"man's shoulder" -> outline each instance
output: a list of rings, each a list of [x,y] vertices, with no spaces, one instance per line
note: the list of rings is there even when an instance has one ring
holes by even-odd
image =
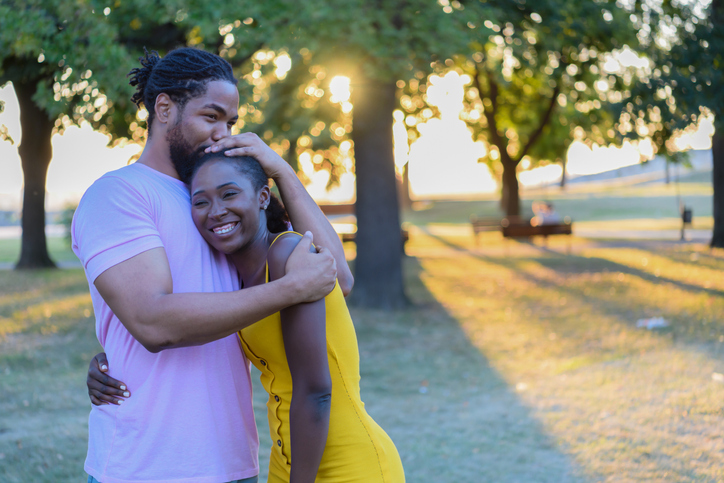
[[[100,198],[105,199],[116,196],[126,197],[130,195],[136,197],[144,197],[148,195],[148,191],[145,187],[154,185],[154,178],[146,173],[141,166],[135,164],[131,164],[104,174],[99,178],[86,190],[81,203]]]

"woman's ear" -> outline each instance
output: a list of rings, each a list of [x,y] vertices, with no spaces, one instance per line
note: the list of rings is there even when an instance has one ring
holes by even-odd
[[[259,193],[259,205],[262,210],[266,210],[269,206],[271,195],[270,188],[267,186],[263,186]]]

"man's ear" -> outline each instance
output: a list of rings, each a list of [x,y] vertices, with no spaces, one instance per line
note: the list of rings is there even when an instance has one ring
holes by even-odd
[[[154,108],[155,108],[155,119],[162,124],[169,124],[173,118],[174,120],[174,112],[177,104],[165,93],[161,93],[157,96]]]

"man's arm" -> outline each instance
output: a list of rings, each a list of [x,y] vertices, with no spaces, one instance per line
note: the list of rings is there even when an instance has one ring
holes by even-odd
[[[233,292],[209,293],[174,293],[170,269],[164,248],[156,248],[146,251],[112,267],[97,277],[94,283],[104,300],[134,338],[153,353],[169,348],[204,344],[225,337],[291,305],[321,299],[333,289],[336,277],[336,263],[334,257],[324,248],[318,253],[310,253],[311,234],[304,238],[287,262],[287,275],[271,283]]]
[[[228,148],[227,155],[236,156],[244,155],[251,156],[258,160],[268,176],[274,180],[278,187],[283,201],[295,230],[299,232],[312,231],[317,245],[329,248],[337,262],[338,278],[341,289],[345,296],[349,294],[354,284],[354,279],[345,258],[343,247],[340,239],[329,221],[316,203],[310,196],[289,164],[255,134],[251,133],[243,133],[238,135],[224,138],[206,149],[216,151]]]

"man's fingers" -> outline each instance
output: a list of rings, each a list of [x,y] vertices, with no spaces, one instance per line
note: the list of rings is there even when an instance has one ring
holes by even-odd
[[[311,231],[306,231],[300,240],[295,250],[300,250],[306,252],[311,251],[311,247],[313,243],[313,235]]]

